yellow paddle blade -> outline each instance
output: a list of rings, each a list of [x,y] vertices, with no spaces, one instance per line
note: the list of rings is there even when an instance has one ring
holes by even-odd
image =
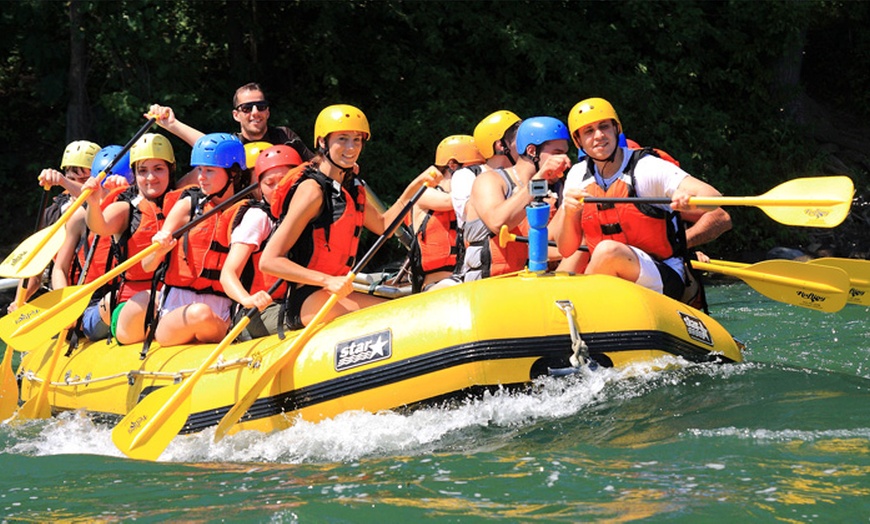
[[[87,307],[92,294],[77,293],[81,296],[59,308],[55,307],[65,299],[71,297],[84,286],[69,286],[59,290],[55,290],[39,297],[32,302],[26,303],[16,310],[0,318],[0,337],[9,345],[24,351],[31,349],[43,343],[61,330],[74,323]],[[40,323],[42,329],[32,329],[24,330],[19,328],[36,323]],[[50,317],[46,316],[44,321],[39,317],[50,310]]]
[[[825,312],[837,312],[845,306],[849,284],[849,277],[844,271],[838,268],[822,266],[808,266],[799,262],[779,260],[756,263],[742,268],[737,268],[707,263],[692,261],[692,266],[700,270],[733,276],[742,280],[759,293],[780,302]]]
[[[66,342],[67,330],[63,329],[60,333],[54,347],[47,373],[36,395],[27,400],[18,411],[15,416],[17,420],[42,419],[46,419],[51,417],[51,406],[48,400],[48,392],[52,378],[61,354],[63,346]]]
[[[48,227],[33,234],[20,244],[0,265],[0,276],[12,278],[28,278],[41,274],[51,261],[64,242],[66,235],[66,227],[61,227],[52,234],[52,228]]]
[[[11,346],[7,346],[5,350],[3,359],[0,365],[0,421],[9,419],[15,412],[18,407],[19,397],[19,391],[17,381],[12,363],[12,358],[14,351]]]
[[[866,260],[828,257],[811,260],[807,263],[840,268],[848,273],[850,286],[848,298],[849,303],[865,306],[870,306],[870,261]]]
[[[784,183],[757,197],[692,197],[691,202],[697,205],[736,205],[757,207],[774,220],[787,225],[808,227],[831,228],[840,224],[849,215],[854,193],[854,185],[851,179],[845,176],[826,176],[794,179]]]
[[[191,399],[189,394],[179,397],[172,410],[164,410],[159,425],[151,426],[160,430],[152,432],[141,442],[133,443],[141,435],[144,427],[152,422],[152,416],[160,414],[161,410],[175,395],[182,385],[173,385],[160,388],[151,392],[130,411],[112,431],[112,439],[116,446],[127,456],[135,459],[155,461],[183,427],[189,415]]]
[[[191,394],[194,387],[209,368],[220,356],[223,352],[242,332],[251,320],[251,313],[242,318],[212,351],[194,373],[181,384],[162,388],[150,394],[131,410],[112,431],[112,438],[118,449],[131,458],[156,460],[182,428],[190,413]]]

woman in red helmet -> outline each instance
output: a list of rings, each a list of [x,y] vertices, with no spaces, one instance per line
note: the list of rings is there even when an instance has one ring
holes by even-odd
[[[220,281],[227,295],[246,309],[256,308],[260,311],[253,316],[246,330],[251,339],[277,333],[279,304],[273,300],[281,300],[286,292],[286,284],[280,286],[271,295],[267,292],[276,279],[259,270],[259,260],[263,249],[277,227],[277,219],[272,214],[270,208],[276,187],[289,170],[302,164],[303,160],[297,151],[286,145],[277,145],[262,150],[256,159],[251,181],[259,181],[259,194],[238,206],[231,221],[230,240],[230,249],[221,271]],[[239,310],[237,318],[245,312]]]

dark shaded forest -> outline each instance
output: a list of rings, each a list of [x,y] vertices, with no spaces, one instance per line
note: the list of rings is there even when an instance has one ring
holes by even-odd
[[[169,104],[183,121],[205,132],[239,130],[230,113],[235,88],[255,80],[269,92],[273,125],[289,125],[311,145],[314,118],[325,105],[348,102],[363,109],[372,124],[372,139],[360,160],[362,175],[385,201],[392,201],[408,181],[432,162],[436,145],[446,135],[471,133],[476,122],[494,110],[509,109],[522,116],[549,115],[565,120],[568,110],[583,97],[598,96],[612,100],[631,139],[666,150],[679,159],[685,169],[731,196],[758,195],[788,179],[843,173],[854,178],[858,198],[846,223],[831,231],[783,227],[753,208],[731,208],[735,229],[708,247],[712,255],[729,258],[782,245],[810,250],[831,249],[841,256],[867,254],[870,211],[867,201],[870,166],[870,36],[870,2],[792,1],[433,1],[367,0],[305,1],[24,1],[4,3],[0,20],[0,41],[6,52],[0,75],[2,162],[0,169],[0,254],[4,255],[33,230],[41,193],[35,179],[42,167],[58,167],[65,144],[85,138],[103,145],[124,144],[144,122],[142,115],[151,103]],[[181,170],[186,170],[190,147],[172,136]]]

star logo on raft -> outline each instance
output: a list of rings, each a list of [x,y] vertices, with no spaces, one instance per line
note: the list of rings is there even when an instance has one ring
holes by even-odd
[[[699,342],[712,346],[714,345],[710,332],[701,319],[679,311],[680,316],[686,327],[688,336],[693,339]]]
[[[381,360],[389,359],[392,355],[392,332],[388,329],[350,340],[337,343],[335,347],[335,371],[343,371]]]

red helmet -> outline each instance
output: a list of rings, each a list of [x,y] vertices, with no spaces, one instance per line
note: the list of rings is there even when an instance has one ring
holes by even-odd
[[[291,168],[302,164],[303,160],[297,151],[291,147],[286,145],[275,145],[262,151],[257,158],[252,177],[252,181],[259,181],[260,175],[264,172],[272,168],[280,166]]]

